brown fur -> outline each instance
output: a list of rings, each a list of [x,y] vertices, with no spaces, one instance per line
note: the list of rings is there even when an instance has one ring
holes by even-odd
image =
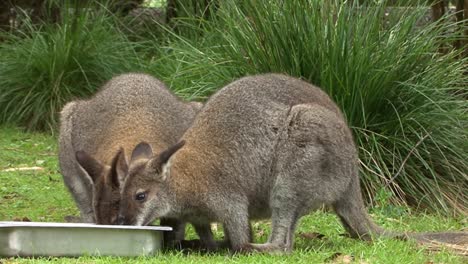
[[[84,222],[95,222],[99,224],[114,224],[117,217],[120,194],[120,182],[124,176],[123,171],[126,165],[125,152],[129,153],[140,141],[149,141],[153,148],[161,151],[176,143],[178,139],[187,128],[200,107],[198,103],[186,103],[181,101],[169,91],[163,83],[149,75],[132,73],[117,76],[104,85],[100,92],[88,100],[79,100],[68,103],[61,112],[61,125],[59,143],[59,161],[64,180],[76,202]]]
[[[352,237],[370,240],[372,236],[395,235],[375,225],[366,212],[360,190],[358,168],[358,154],[352,135],[341,112],[334,102],[319,88],[295,78],[277,74],[266,74],[242,78],[228,85],[211,97],[182,138],[179,146],[186,144],[166,162],[161,162],[161,155],[147,155],[146,159],[130,163],[128,175],[123,186],[120,210],[121,221],[126,224],[145,224],[161,217],[172,217],[193,223],[202,241],[211,240],[210,233],[201,228],[212,222],[221,222],[233,250],[251,250],[271,252],[287,252],[293,249],[295,227],[300,217],[324,205],[331,205]],[[266,244],[251,244],[249,220],[272,218],[272,232]],[[137,194],[145,194],[144,200],[136,200]],[[134,150],[138,152],[142,144]]]

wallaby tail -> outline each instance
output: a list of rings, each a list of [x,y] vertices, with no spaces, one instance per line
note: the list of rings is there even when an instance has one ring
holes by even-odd
[[[465,247],[465,250],[468,254],[468,232],[460,231],[443,231],[439,232],[432,232],[414,233],[410,233],[406,234],[407,238],[413,239],[419,242],[424,243],[440,243],[460,245]]]
[[[73,130],[73,119],[77,102],[68,102],[63,108],[60,114],[60,121],[59,152],[59,160],[60,170],[66,185],[73,197],[80,211],[82,221],[91,223],[95,222],[94,217],[94,212],[92,206],[92,182],[78,167],[75,157],[75,150],[73,144],[72,132]]]
[[[345,228],[353,238],[368,240],[372,239],[372,237],[387,237],[396,238],[404,240],[414,239],[419,243],[434,245],[434,244],[439,245],[451,244],[465,247],[465,252],[468,247],[468,232],[458,231],[426,232],[421,233],[401,232],[394,232],[383,229],[374,223],[369,217],[364,206],[361,194],[358,180],[353,179],[348,189],[340,199],[334,203],[334,208]]]
[[[358,178],[352,180],[347,190],[337,202],[335,202],[333,206],[343,225],[351,237],[366,240],[371,240],[373,236],[379,237],[384,236],[393,237],[398,235],[398,234],[385,230],[374,223],[370,218],[364,206],[364,204],[360,190]]]

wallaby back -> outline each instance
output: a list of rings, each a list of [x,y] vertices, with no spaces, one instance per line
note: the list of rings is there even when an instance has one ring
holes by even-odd
[[[146,74],[131,73],[118,76],[107,82],[97,94],[88,100],[78,100],[68,103],[61,112],[61,122],[59,142],[59,163],[65,182],[76,202],[84,222],[103,222],[95,218],[93,207],[100,201],[95,199],[95,205],[92,200],[98,196],[93,189],[93,182],[89,175],[77,162],[75,152],[84,151],[100,163],[106,166],[110,165],[112,160],[120,148],[128,153],[141,141],[149,142],[154,149],[163,150],[169,146],[176,143],[178,139],[188,127],[200,105],[184,102],[171,93],[162,82]],[[106,185],[107,180],[103,179],[102,185]],[[120,197],[112,197],[114,201]]]

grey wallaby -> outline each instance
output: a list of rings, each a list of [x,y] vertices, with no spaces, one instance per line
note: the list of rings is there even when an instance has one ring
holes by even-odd
[[[358,154],[352,135],[340,110],[327,94],[315,86],[295,78],[278,74],[267,74],[242,78],[224,87],[210,98],[178,143],[159,154],[155,154],[147,143],[140,143],[134,150],[128,169],[128,175],[123,186],[120,208],[120,223],[144,225],[157,218],[170,217],[181,219],[201,227],[211,222],[221,222],[231,248],[236,251],[288,252],[292,250],[296,225],[300,217],[324,205],[332,206],[346,229],[353,238],[369,239],[373,236],[391,236],[396,235],[377,226],[368,216],[361,195],[358,170]],[[266,244],[252,244],[249,220],[272,218],[272,232]],[[201,239],[209,239],[203,229],[196,229]]]
[[[139,141],[146,141],[155,149],[161,151],[176,143],[183,133],[189,126],[202,104],[194,102],[190,103],[184,102],[170,92],[162,82],[146,74],[131,73],[121,75],[113,78],[104,85],[97,94],[88,100],[78,100],[67,103],[61,112],[61,121],[59,143],[59,160],[61,172],[65,183],[72,195],[80,211],[82,221],[101,224],[115,224],[117,219],[120,197],[120,183],[124,177],[122,165],[126,165],[125,152],[130,153]],[[177,221],[175,223],[169,222],[169,225],[181,224]],[[182,237],[184,231],[180,230]],[[181,228],[186,229],[183,224]]]

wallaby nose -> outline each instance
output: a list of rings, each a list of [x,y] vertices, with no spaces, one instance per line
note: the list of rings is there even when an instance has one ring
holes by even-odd
[[[119,215],[117,219],[117,224],[120,225],[124,225],[125,223],[125,217],[121,215]]]

